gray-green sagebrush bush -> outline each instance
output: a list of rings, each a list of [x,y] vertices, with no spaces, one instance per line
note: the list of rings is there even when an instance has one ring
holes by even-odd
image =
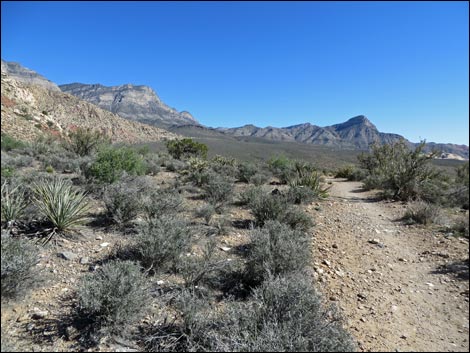
[[[334,307],[327,307],[322,304],[321,297],[313,287],[309,278],[300,272],[283,277],[271,276],[259,287],[253,290],[252,296],[245,302],[228,301],[222,310],[214,311],[203,298],[197,296],[194,292],[186,291],[179,297],[177,305],[182,319],[180,326],[174,327],[171,335],[156,334],[147,338],[150,351],[223,351],[234,352],[253,351],[257,352],[268,351],[291,351],[338,352],[355,351],[356,346],[353,339],[342,326],[342,321]]]
[[[149,219],[138,226],[138,233],[135,239],[134,248],[142,263],[147,268],[151,268],[155,271],[164,270],[169,270],[176,271],[180,260],[180,256],[189,249],[191,233],[187,223],[174,215],[162,215],[162,216]]]
[[[150,295],[148,290],[146,277],[141,271],[141,267],[131,261],[110,261],[94,272],[86,275],[80,281],[77,293],[78,302],[77,309],[77,314],[82,318],[89,320],[94,330],[99,333],[104,334],[116,334],[120,335],[124,334],[131,325],[140,319],[145,312],[147,304],[150,302]]]
[[[38,253],[38,249],[27,240],[18,238],[12,238],[9,234],[2,232],[1,239],[1,293],[2,299],[7,299],[16,298],[23,294],[28,290],[34,287],[40,280],[40,274],[36,266],[39,260]]]
[[[288,225],[275,221],[268,221],[262,228],[251,231],[251,244],[248,253],[246,271],[246,281],[252,284],[259,284],[270,275],[279,275],[303,269],[311,262],[311,251],[309,237],[302,231],[291,229]]]

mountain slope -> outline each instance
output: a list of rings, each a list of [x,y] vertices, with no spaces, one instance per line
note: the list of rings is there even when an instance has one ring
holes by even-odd
[[[236,128],[218,128],[218,130],[232,136],[248,136],[265,138],[270,140],[279,141],[294,141],[304,143],[342,148],[348,148],[364,150],[368,149],[373,143],[386,144],[393,143],[403,139],[408,143],[410,147],[418,145],[407,140],[403,136],[396,134],[379,132],[375,125],[370,122],[365,116],[360,115],[352,118],[343,123],[322,127],[307,123],[281,128],[268,127],[264,128],[260,128],[253,125],[247,125]],[[429,152],[434,149],[442,151],[442,158],[446,158],[469,159],[469,150],[468,146],[451,144],[439,144],[431,142],[426,145],[425,150]]]
[[[199,123],[187,112],[180,112],[166,105],[150,87],[141,85],[139,86],[128,84],[109,87],[98,84],[91,84],[73,83],[59,86],[62,91],[73,95],[79,98],[118,115],[126,119],[136,121],[155,126],[166,127],[173,125],[185,125],[192,124],[196,125]]]
[[[24,67],[18,63],[12,62],[7,62],[1,59],[1,72],[9,76],[14,79],[27,84],[38,85],[54,91],[60,91],[60,88],[56,84],[34,71]]]
[[[132,142],[149,142],[175,138],[177,135],[155,127],[127,120],[66,93],[45,88],[41,86],[26,84],[8,76],[2,72],[1,81],[1,131],[20,139],[30,141],[42,133],[48,133],[58,135],[63,135],[68,131],[77,127],[97,129],[109,136],[113,141]]]

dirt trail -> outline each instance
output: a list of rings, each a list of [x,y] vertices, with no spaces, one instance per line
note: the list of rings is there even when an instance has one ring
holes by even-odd
[[[361,191],[359,182],[350,182],[332,178],[329,201],[309,207],[317,224],[314,230],[314,250],[316,275],[329,299],[338,303],[347,319],[347,325],[359,342],[360,350],[367,351],[469,351],[469,313],[468,240],[445,235],[436,228],[426,228],[418,226],[406,226],[397,220],[403,215],[404,205],[397,203],[377,202],[373,200],[373,194]]]

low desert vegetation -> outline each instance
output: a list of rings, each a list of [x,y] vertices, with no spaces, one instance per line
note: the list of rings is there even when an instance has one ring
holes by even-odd
[[[14,236],[2,233],[2,300],[19,299],[38,282],[38,251],[51,251],[49,247],[41,248],[34,244],[39,236],[46,234],[45,243],[55,234],[86,231],[86,235],[101,231],[119,239],[112,251],[97,251],[88,271],[77,271],[77,284],[70,284],[73,310],[68,314],[80,336],[79,346],[90,337],[95,345],[107,337],[125,336],[135,341],[140,349],[156,351],[353,351],[356,345],[335,308],[327,304],[317,290],[311,268],[313,262],[311,245],[315,221],[310,210],[328,196],[322,171],[314,164],[279,156],[274,157],[267,163],[253,163],[220,156],[207,158],[208,147],[191,139],[167,141],[166,150],[153,151],[143,146],[114,145],[93,130],[77,130],[64,142],[39,140],[31,144],[16,143],[2,137],[2,228],[15,231]],[[439,207],[446,205],[468,208],[468,164],[446,180],[428,166],[429,156],[397,146],[375,147],[371,154],[362,156],[360,169],[346,167],[336,175],[350,179],[365,173],[365,186],[381,189],[386,197],[409,202],[407,222],[427,224],[439,223]],[[456,224],[453,232],[468,236],[468,223]],[[76,240],[78,248],[90,238]],[[54,169],[50,175],[44,171],[48,164]]]

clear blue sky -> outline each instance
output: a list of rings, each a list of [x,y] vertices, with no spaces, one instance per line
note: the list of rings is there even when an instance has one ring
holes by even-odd
[[[17,62],[42,74],[58,84],[75,82],[117,85],[127,83],[150,85],[169,106],[191,112],[203,125],[232,127],[252,123],[259,126],[286,126],[306,122],[322,126],[339,123],[359,114],[366,115],[381,131],[398,133],[415,142],[423,138],[433,142],[469,143],[469,4],[464,2],[154,2],[17,2],[1,1],[1,55],[4,60]]]

